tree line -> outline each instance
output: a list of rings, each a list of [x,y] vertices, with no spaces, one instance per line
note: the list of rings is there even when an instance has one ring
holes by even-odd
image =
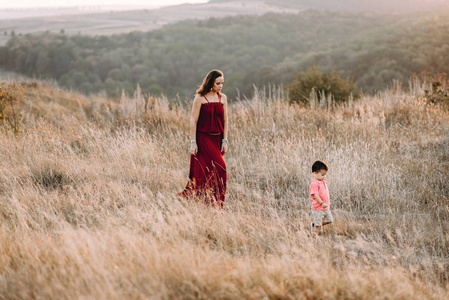
[[[92,36],[45,33],[12,37],[5,46],[0,48],[0,67],[30,76],[55,79],[61,86],[77,90],[87,94],[105,91],[110,96],[118,96],[123,90],[131,94],[139,83],[143,92],[157,95],[162,93],[170,97],[192,97],[203,76],[211,69],[218,68],[225,72],[225,93],[233,98],[239,95],[251,95],[254,85],[261,87],[268,84],[286,84],[292,81],[295,75],[314,63],[324,72],[334,71],[343,77],[352,78],[360,90],[368,92],[386,88],[393,79],[402,79],[405,83],[412,73],[426,70],[432,72],[449,73],[449,57],[444,53],[449,53],[449,14],[433,12],[396,15],[353,12],[306,11],[299,14],[268,14],[261,16],[243,16],[186,21],[149,32],[134,32],[109,36]]]

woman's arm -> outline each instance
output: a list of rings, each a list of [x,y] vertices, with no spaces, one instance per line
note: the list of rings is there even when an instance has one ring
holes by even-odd
[[[201,97],[197,95],[194,100],[193,102],[190,120],[190,138],[191,140],[190,153],[194,155],[197,153],[198,147],[197,149],[196,137],[197,123],[201,107],[202,101]]]
[[[221,150],[224,155],[227,152],[228,148],[227,140],[228,136],[228,127],[229,129],[228,123],[229,125],[228,118],[228,107],[227,96],[223,94],[223,101],[224,119],[224,126],[223,139],[227,141],[225,142],[224,143],[223,141]]]

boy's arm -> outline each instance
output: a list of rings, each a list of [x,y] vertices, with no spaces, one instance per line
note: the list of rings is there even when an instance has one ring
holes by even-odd
[[[317,202],[321,205],[322,205],[323,208],[326,208],[328,205],[322,201],[317,192],[315,195],[314,193],[314,196]]]

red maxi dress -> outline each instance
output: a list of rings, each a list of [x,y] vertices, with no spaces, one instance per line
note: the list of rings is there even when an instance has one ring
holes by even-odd
[[[185,189],[179,194],[187,198],[196,197],[203,198],[206,203],[223,208],[225,199],[227,174],[226,169],[226,165],[221,151],[224,128],[224,111],[220,96],[219,102],[211,102],[205,97],[207,102],[201,105],[200,111],[197,123],[196,140],[198,150],[196,155],[191,155],[190,163],[189,180]]]

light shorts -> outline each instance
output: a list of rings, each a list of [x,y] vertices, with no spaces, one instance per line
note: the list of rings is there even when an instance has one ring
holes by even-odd
[[[312,219],[315,227],[316,226],[322,226],[322,223],[333,222],[333,218],[331,213],[329,209],[327,210],[320,210],[314,211],[316,210],[311,210],[312,214]]]

